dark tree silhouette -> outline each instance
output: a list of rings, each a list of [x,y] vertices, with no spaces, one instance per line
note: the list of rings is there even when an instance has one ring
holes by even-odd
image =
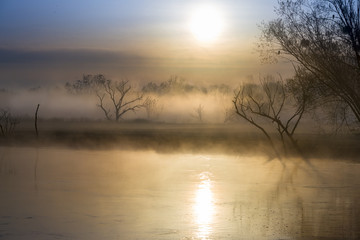
[[[98,102],[97,106],[102,110],[107,120],[113,120],[118,121],[123,118],[124,115],[130,111],[135,112],[139,109],[143,107],[143,103],[141,101],[144,95],[135,93],[132,88],[128,80],[114,81],[105,78],[105,76],[101,74],[96,75],[83,75],[83,78],[72,83],[66,83],[65,87],[68,91],[72,93],[94,94],[98,97]]]
[[[203,93],[207,93],[208,91],[209,90],[204,87],[200,87],[189,83],[187,83],[185,79],[177,76],[176,75],[172,75],[167,81],[162,82],[158,84],[151,82],[143,86],[142,90],[143,92],[148,94],[148,93],[161,95],[172,94],[180,94],[195,93],[199,92]],[[219,86],[225,89],[226,85],[223,85]],[[217,86],[213,86],[214,89]]]
[[[94,93],[104,86],[106,79],[104,75],[100,74],[93,75],[89,74],[84,74],[82,78],[82,79],[74,81],[75,82],[68,82],[65,84],[65,88],[66,88],[68,92],[76,94],[92,94]]]
[[[19,124],[19,120],[16,117],[12,116],[11,112],[8,110],[4,109],[0,109],[0,134],[5,137],[13,133],[17,124]]]
[[[278,158],[282,158],[282,152],[286,155],[289,148],[295,149],[298,153],[302,154],[300,149],[294,136],[294,134],[305,112],[308,100],[304,90],[302,95],[296,96],[292,92],[290,87],[281,80],[276,81],[270,77],[269,77],[261,81],[260,85],[252,84],[243,84],[235,93],[233,103],[235,108],[236,114],[261,131],[266,137]],[[276,140],[272,135],[268,127],[275,127],[277,133],[280,141],[283,147],[283,151],[281,151],[277,148]],[[294,109],[294,103],[296,106]]]
[[[39,135],[38,130],[38,112],[40,105],[41,104],[37,104],[37,107],[35,113],[35,118],[34,122],[36,137],[40,136]]]
[[[102,85],[102,87],[96,90],[96,94],[98,98],[99,102],[98,107],[104,112],[106,119],[118,121],[122,119],[123,115],[130,111],[135,112],[144,105],[141,102],[143,95],[131,96],[131,90],[132,88],[128,80],[116,81],[114,82],[110,80],[106,80]],[[109,104],[105,103],[108,102]]]
[[[297,77],[294,79],[301,79],[304,77],[308,80],[307,83],[314,89],[310,90],[314,95],[313,101],[333,101],[335,105],[340,101],[345,103],[349,110],[356,117],[358,124],[360,121],[360,1],[356,0],[302,0],[298,1],[288,0],[279,0],[279,5],[276,10],[278,17],[279,18],[263,25],[260,47],[262,54],[264,60],[269,61],[285,58],[291,61],[295,68]]]

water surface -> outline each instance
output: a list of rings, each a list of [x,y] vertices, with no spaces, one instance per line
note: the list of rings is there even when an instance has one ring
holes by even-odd
[[[76,150],[53,148],[17,148],[2,147],[0,153],[0,239],[166,239],[356,239],[360,237],[360,164],[330,160],[313,160],[309,163],[299,159],[288,159],[284,165],[275,160],[268,162],[266,158],[260,155],[231,156],[224,154],[211,155],[195,154],[162,154],[151,151],[123,151],[119,150],[101,151]]]

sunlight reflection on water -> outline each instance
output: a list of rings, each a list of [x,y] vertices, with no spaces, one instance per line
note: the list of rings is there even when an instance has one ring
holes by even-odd
[[[204,172],[199,175],[201,181],[198,186],[196,192],[195,199],[195,203],[193,207],[195,216],[195,220],[198,226],[197,238],[201,239],[207,239],[212,232],[212,227],[214,211],[214,202],[212,188],[212,183],[210,178],[212,174],[208,172]]]
[[[266,157],[246,156],[175,154],[161,154],[150,151],[96,151],[49,148],[17,148],[0,147],[0,239],[5,238],[10,240],[27,239],[78,239],[82,240],[113,239],[143,239],[152,240],[185,239],[199,240],[222,239],[360,239],[360,208],[358,203],[360,198],[360,164],[326,159],[312,160],[312,165],[292,159],[286,162],[286,169],[277,161],[266,162]]]

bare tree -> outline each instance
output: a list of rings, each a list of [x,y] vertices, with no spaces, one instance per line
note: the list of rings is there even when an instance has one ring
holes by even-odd
[[[142,105],[145,109],[147,116],[147,117],[149,120],[158,118],[160,113],[162,110],[162,106],[160,106],[157,98],[150,96],[146,98]]]
[[[312,79],[307,83],[314,88],[319,98],[313,100],[319,100],[324,97],[327,101],[332,98],[334,105],[340,101],[344,102],[355,117],[358,123],[360,122],[360,7],[360,1],[350,0],[303,0],[299,1],[289,0],[279,0],[279,5],[276,11],[278,19],[271,21],[263,26],[263,34],[261,44],[262,53],[265,60],[276,60],[280,58],[289,60],[293,63],[297,76],[305,76]],[[316,89],[322,89],[318,92]]]
[[[107,120],[113,120],[118,121],[123,118],[123,116],[129,112],[135,112],[144,105],[140,102],[143,98],[143,94],[139,94],[133,91],[132,87],[128,80],[114,81],[107,79],[104,75],[100,74],[93,75],[87,74],[88,75],[83,75],[82,79],[76,81],[72,83],[66,83],[65,87],[70,93],[83,94],[94,94],[98,97],[98,102],[97,106],[102,110]]]
[[[196,119],[201,123],[203,122],[203,115],[204,107],[200,104],[199,103],[198,107],[194,108],[194,114],[191,115],[192,117]]]
[[[105,80],[101,86],[101,88],[96,89],[96,94],[98,98],[99,102],[98,107],[104,112],[106,119],[118,121],[122,119],[123,115],[130,111],[135,112],[144,105],[140,103],[143,97],[142,93],[133,95],[131,93],[132,88],[128,80],[116,81],[109,80]]]
[[[13,116],[9,110],[1,109],[0,110],[0,127],[1,135],[3,136],[7,136],[13,133],[17,124],[19,123],[19,120]]]
[[[282,153],[283,152],[287,155],[287,149],[293,148],[301,154],[301,151],[294,136],[294,134],[305,111],[307,101],[306,97],[302,96],[302,102],[295,102],[301,99],[296,100],[287,87],[282,80],[276,81],[270,78],[267,78],[258,85],[252,84],[242,85],[235,94],[233,102],[235,108],[236,114],[261,131],[266,137],[278,158],[281,159]],[[284,151],[279,151],[276,145],[276,141],[268,128],[272,126],[275,128],[278,138],[282,144]],[[293,104],[295,104],[295,109]]]

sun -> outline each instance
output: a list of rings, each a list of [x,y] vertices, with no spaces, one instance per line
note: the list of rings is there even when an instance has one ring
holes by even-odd
[[[220,11],[214,6],[200,6],[195,8],[192,13],[190,18],[189,25],[190,30],[195,38],[201,43],[206,44],[212,43],[216,41],[222,32],[224,27],[224,21]]]

